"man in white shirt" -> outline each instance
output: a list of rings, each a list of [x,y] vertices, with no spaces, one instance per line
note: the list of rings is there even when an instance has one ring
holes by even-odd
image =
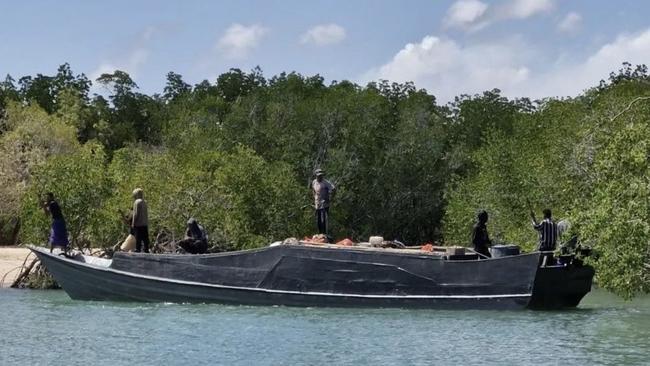
[[[148,210],[146,201],[144,199],[143,190],[137,187],[133,192],[134,203],[133,208],[133,216],[131,226],[135,234],[136,242],[136,252],[144,251],[145,253],[149,253],[149,249],[148,220]]]
[[[314,196],[314,204],[317,228],[319,233],[327,235],[328,227],[328,217],[330,202],[336,191],[336,187],[330,182],[324,178],[325,172],[318,168],[314,173],[316,178],[312,182],[311,186]]]

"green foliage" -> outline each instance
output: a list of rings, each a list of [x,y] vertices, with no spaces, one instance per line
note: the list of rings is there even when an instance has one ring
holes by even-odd
[[[304,193],[303,187],[297,183],[290,165],[283,163],[269,163],[257,156],[250,149],[239,147],[232,153],[211,161],[203,161],[202,164],[212,164],[215,184],[218,191],[222,192],[223,203],[218,211],[218,216],[215,224],[222,223],[225,236],[237,247],[244,248],[256,247],[278,239],[293,236],[297,233],[306,232],[307,214],[302,208]]]
[[[116,182],[115,193],[105,205],[104,210],[109,213],[127,209],[132,205],[131,192],[137,186],[144,190],[150,213],[150,225],[156,234],[162,227],[179,236],[183,234],[186,221],[191,217],[196,218],[209,232],[213,242],[236,248],[248,248],[264,245],[273,240],[290,236],[303,230],[305,221],[300,208],[301,187],[295,185],[290,167],[281,163],[267,163],[248,149],[240,148],[231,153],[186,151],[181,154],[169,151],[144,150],[138,147],[130,147],[116,151],[109,170],[112,180]],[[115,225],[113,235],[119,235],[120,226],[118,221],[114,220]]]
[[[493,128],[484,142],[472,155],[471,161],[475,169],[473,174],[458,177],[447,192],[448,202],[445,219],[445,234],[448,241],[467,244],[469,229],[477,209],[484,208],[490,213],[490,227],[497,240],[520,244],[529,249],[535,248],[536,234],[529,226],[527,201],[538,214],[545,206],[553,209],[556,220],[564,218],[574,224],[572,232],[578,235],[582,242],[592,245],[599,257],[595,261],[598,285],[629,298],[642,291],[648,292],[650,284],[649,208],[650,190],[648,181],[650,148],[650,107],[650,86],[643,78],[632,80],[625,77],[613,77],[612,84],[572,100],[548,100],[534,113],[519,114],[511,132]]]
[[[489,229],[494,239],[534,249],[537,237],[529,222],[528,211],[551,207],[557,219],[567,219],[573,224],[572,233],[595,248],[599,256],[593,259],[599,285],[628,297],[650,289],[649,207],[650,87],[647,67],[627,64],[595,88],[573,99],[509,100],[496,89],[472,96],[462,95],[446,106],[437,105],[435,97],[409,83],[373,82],[364,87],[345,81],[325,85],[323,77],[285,73],[266,79],[258,67],[249,73],[235,68],[211,81],[189,86],[178,73],[167,73],[167,84],[161,95],[143,95],[130,75],[120,70],[101,75],[96,81],[108,90],[107,96],[88,96],[90,81],[83,75],[74,75],[66,63],[53,74],[21,77],[17,84],[9,75],[0,85],[0,221],[22,217],[22,241],[42,242],[50,225],[37,203],[37,194],[52,190],[63,207],[75,245],[109,246],[124,238],[127,229],[117,213],[131,208],[133,188],[143,187],[150,211],[150,231],[155,235],[164,231],[177,238],[183,235],[186,219],[194,216],[207,228],[213,243],[233,248],[251,248],[291,236],[310,235],[314,230],[309,186],[314,168],[323,168],[338,190],[331,208],[331,234],[337,238],[365,239],[372,234],[416,244],[433,241],[467,245],[477,209],[486,209],[490,214]]]
[[[68,89],[74,90],[86,99],[91,83],[84,74],[75,76],[72,71],[69,64],[66,63],[60,66],[54,76],[49,76],[38,74],[35,77],[27,76],[20,78],[18,82],[20,86],[19,93],[21,99],[31,104],[36,104],[50,114],[58,110],[58,97],[61,91]]]
[[[10,75],[6,75],[4,81],[0,82],[0,133],[4,132],[5,128],[1,122],[4,115],[7,104],[11,101],[15,102],[19,100],[19,95],[14,82],[15,81]]]
[[[589,191],[585,198],[584,210],[575,213],[576,221],[581,223],[580,230],[586,240],[594,245],[601,257],[596,264],[597,278],[602,286],[629,298],[640,292],[648,292],[650,288],[650,214],[648,203],[650,199],[650,123],[650,84],[636,81],[619,81],[615,87],[602,91],[595,101],[592,119],[598,121],[583,136],[583,145],[588,143],[587,153],[581,154],[579,162],[587,173],[585,177],[589,184]]]
[[[52,157],[35,169],[32,183],[23,198],[22,206],[23,230],[23,240],[27,242],[36,243],[44,242],[47,237],[48,219],[41,208],[39,202],[47,192],[53,192],[62,209],[67,225],[72,245],[79,247],[87,247],[103,238],[98,234],[103,227],[105,218],[102,209],[103,203],[111,191],[111,183],[105,172],[106,157],[101,146],[95,143],[88,143],[76,152]]]
[[[555,218],[563,218],[571,208],[578,193],[574,184],[572,155],[574,142],[581,127],[580,104],[570,101],[549,101],[534,114],[524,113],[519,114],[516,121],[506,130],[492,128],[488,130],[484,142],[471,156],[471,164],[476,172],[466,177],[459,177],[447,194],[449,202],[446,212],[446,240],[467,245],[471,226],[479,209],[486,209],[490,215],[490,225],[496,240],[519,244],[528,249],[533,249],[537,235],[531,228],[528,211],[532,209],[539,214],[546,207],[553,208]]]
[[[100,126],[112,133],[107,140],[108,148],[115,149],[122,147],[131,142],[141,142],[156,143],[160,142],[161,122],[155,118],[160,107],[160,102],[149,96],[136,92],[137,85],[126,72],[117,70],[113,73],[104,73],[96,81],[110,89],[112,93],[109,98],[113,108],[105,108],[107,114],[103,120],[108,126]],[[97,97],[97,104],[104,104],[101,97]]]
[[[262,77],[260,68],[257,68],[248,74],[238,69],[230,69],[230,71],[219,76],[216,83],[215,89],[218,95],[225,100],[230,103],[235,101],[239,98],[247,95],[258,87],[263,85],[267,81]]]
[[[10,102],[7,106],[6,115],[3,121],[6,131],[0,135],[0,198],[0,220],[5,220],[11,217],[16,217],[20,211],[20,201],[27,187],[31,186],[34,169],[43,164],[50,158],[71,153],[80,148],[76,139],[75,130],[56,117],[49,115],[38,106],[23,106],[15,102]]]

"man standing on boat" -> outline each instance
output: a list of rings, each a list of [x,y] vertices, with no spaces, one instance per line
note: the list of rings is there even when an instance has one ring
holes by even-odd
[[[144,249],[144,253],[149,253],[148,217],[148,208],[143,196],[143,190],[137,187],[132,194],[134,199],[133,212],[132,227],[136,240],[136,252],[140,252]],[[144,248],[142,247],[144,243]]]
[[[330,202],[336,191],[336,187],[324,177],[325,173],[322,169],[318,169],[314,172],[315,178],[312,182],[311,186],[314,196],[314,204],[317,228],[319,234],[323,234],[327,235],[328,231],[328,218]]]
[[[532,222],[534,229],[538,231],[539,235],[539,244],[538,251],[551,251],[555,250],[558,233],[557,225],[552,219],[552,213],[550,209],[547,208],[543,210],[544,219],[539,223],[538,223],[533,212],[531,211]]]
[[[474,225],[472,233],[472,243],[474,247],[474,251],[479,254],[486,257],[491,257],[491,255],[488,248],[491,244],[488,233],[486,225],[488,220],[488,213],[482,209],[477,216],[477,223]]]
[[[50,251],[52,253],[54,248],[59,248],[65,252],[69,243],[66,223],[60,207],[58,203],[55,199],[53,193],[49,192],[46,195],[46,200],[41,204],[45,214],[51,216],[52,221],[49,239]]]

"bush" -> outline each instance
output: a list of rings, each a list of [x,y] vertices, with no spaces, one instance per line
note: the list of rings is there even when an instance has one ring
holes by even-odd
[[[45,193],[52,192],[59,203],[66,221],[72,245],[79,247],[88,247],[93,244],[101,246],[106,238],[104,234],[105,218],[103,204],[110,194],[112,185],[105,171],[106,157],[100,144],[88,143],[72,154],[54,156],[48,159],[44,164],[37,166],[33,174],[32,182],[22,200],[22,216],[23,220],[22,241],[37,243],[47,242],[49,221],[41,208],[39,200],[42,200]]]

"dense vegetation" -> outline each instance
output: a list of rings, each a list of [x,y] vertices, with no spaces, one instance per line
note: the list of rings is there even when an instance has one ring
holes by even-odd
[[[132,188],[142,187],[150,207],[152,234],[164,231],[175,237],[181,235],[184,222],[193,215],[207,228],[213,242],[229,248],[255,247],[286,237],[308,235],[314,230],[308,185],[314,168],[323,168],[338,187],[331,224],[334,237],[363,239],[376,234],[415,245],[433,241],[467,245],[476,210],[485,208],[490,214],[489,230],[498,242],[515,242],[530,250],[537,239],[528,219],[529,204],[539,213],[543,207],[553,208],[556,217],[572,222],[571,232],[596,249],[598,284],[627,297],[650,290],[650,179],[650,79],[646,67],[626,64],[601,84],[572,99],[508,100],[497,89],[472,96],[463,95],[445,106],[437,103],[435,97],[409,83],[373,82],[364,87],[345,81],[325,84],[322,77],[288,73],[266,79],[258,68],[248,73],[233,69],[210,82],[188,85],[180,75],[169,72],[163,94],[144,95],[126,72],[118,71],[100,76],[95,82],[108,92],[90,95],[92,82],[64,65],[52,76],[40,75],[5,79],[0,86],[0,218],[5,242],[20,224],[21,242],[44,242],[49,226],[38,204],[39,195],[49,190],[56,194],[67,218],[73,246],[112,245],[127,231],[116,211],[130,208]]]

